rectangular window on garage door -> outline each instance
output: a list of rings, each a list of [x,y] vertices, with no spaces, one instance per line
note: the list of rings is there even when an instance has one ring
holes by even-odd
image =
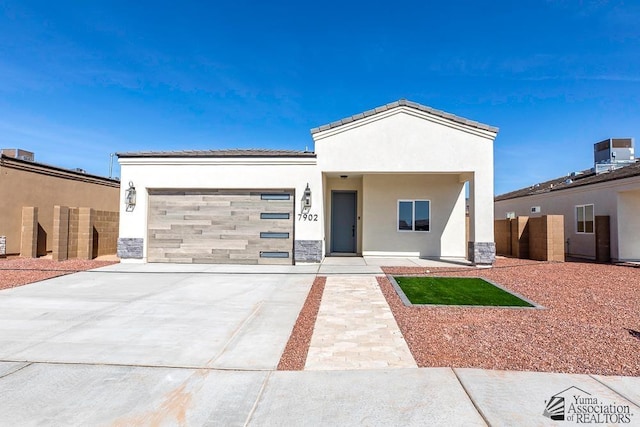
[[[263,219],[283,219],[287,220],[290,219],[290,214],[288,213],[267,212],[266,212],[264,212],[260,214],[260,218]]]
[[[260,238],[265,239],[288,239],[289,237],[289,233],[287,232],[260,232]]]
[[[262,193],[261,196],[261,200],[290,200],[291,196],[289,193]]]
[[[289,252],[279,251],[261,251],[260,253],[260,257],[263,258],[289,258]]]

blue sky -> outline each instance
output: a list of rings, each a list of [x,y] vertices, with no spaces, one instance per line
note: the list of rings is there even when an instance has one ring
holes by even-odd
[[[403,98],[501,128],[495,143],[495,190],[498,194],[592,166],[592,144],[608,137],[640,137],[640,2],[571,0],[545,1],[426,1],[368,2],[212,1],[155,2],[137,1],[0,1],[0,146],[35,151],[37,161],[70,168],[81,167],[94,174],[109,175],[109,153],[126,151],[243,148],[312,149],[311,128]]]

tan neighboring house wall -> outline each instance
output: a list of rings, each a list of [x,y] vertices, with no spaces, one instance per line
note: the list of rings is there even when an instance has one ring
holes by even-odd
[[[37,208],[38,246],[38,255],[53,251],[54,206],[88,207],[101,211],[119,212],[119,182],[115,180],[33,162],[13,158],[0,154],[0,198],[2,209],[0,209],[0,236],[6,236],[6,255],[19,254],[21,249],[21,237],[23,214],[23,207]],[[111,233],[118,233],[112,229]]]
[[[610,258],[615,261],[640,261],[640,176],[640,161],[624,168],[598,175],[591,175],[584,178],[574,177],[572,181],[565,183],[566,177],[535,186],[528,190],[524,189],[507,195],[497,196],[495,202],[495,219],[503,219],[509,216],[538,218],[544,215],[564,215],[564,248],[567,256],[591,259],[596,260],[596,240],[595,225],[593,231],[581,232],[577,229],[577,206],[593,206],[594,217],[609,216]]]

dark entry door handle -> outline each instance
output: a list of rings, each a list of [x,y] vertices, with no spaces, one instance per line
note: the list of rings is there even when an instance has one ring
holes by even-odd
[[[352,225],[352,237],[355,237],[355,225]]]

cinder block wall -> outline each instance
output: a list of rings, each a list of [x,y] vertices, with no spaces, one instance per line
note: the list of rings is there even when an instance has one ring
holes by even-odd
[[[69,224],[68,231],[69,235],[68,238],[68,256],[71,260],[78,257],[78,249],[79,227],[79,208],[69,208]]]
[[[81,207],[79,210],[79,225],[78,248],[78,259],[92,259],[94,251],[93,245],[94,237],[94,230],[93,226],[94,220],[94,210],[90,208],[85,208]]]
[[[552,261],[565,262],[565,254],[564,221],[564,215],[546,215],[547,221],[548,245],[548,260]]]
[[[95,230],[94,239],[97,237],[97,242],[94,241],[94,246],[98,251],[93,256],[98,256],[116,254],[117,250],[117,243],[119,231],[119,212],[106,211],[96,210],[94,216],[94,222],[93,226]]]
[[[529,217],[523,216],[511,220],[511,239],[512,255],[518,258],[525,259],[529,259],[529,228],[528,223]]]
[[[69,243],[68,240],[69,234],[68,230],[69,222],[69,208],[64,206],[54,206],[53,227],[53,243],[52,258],[56,261],[62,261],[68,259],[68,247]]]
[[[38,207],[23,207],[22,210],[21,236],[20,257],[33,258],[37,257],[38,229]]]
[[[523,259],[530,259],[544,261],[554,261],[563,262],[565,258],[564,249],[564,217],[560,215],[548,215],[534,218],[520,217],[509,220],[495,220],[496,252],[501,255],[511,256]]]
[[[529,258],[534,260],[545,261],[547,256],[547,247],[548,239],[547,241],[546,217],[536,217],[534,218],[529,218],[528,225],[529,223]]]
[[[511,224],[510,219],[501,219],[494,221],[494,232],[496,248],[496,254],[506,256],[512,256],[511,243]]]
[[[89,208],[71,208],[55,206],[60,220],[54,222],[54,242],[58,243],[53,250],[53,258],[57,260],[72,259],[92,259],[98,256],[116,254],[117,250],[117,241],[119,229],[119,212],[97,210]],[[69,213],[65,216],[69,219],[65,223],[62,219],[64,211]],[[62,243],[66,241],[66,248],[62,248]]]

